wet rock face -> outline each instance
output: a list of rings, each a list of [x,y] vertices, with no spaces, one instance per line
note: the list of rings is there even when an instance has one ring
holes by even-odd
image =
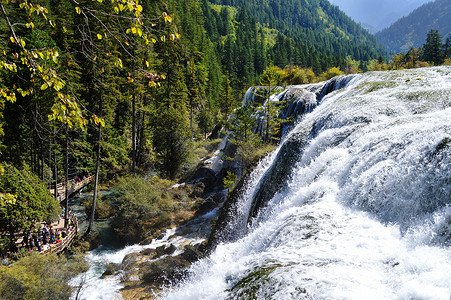
[[[272,197],[283,188],[284,184],[288,179],[292,172],[292,171],[296,164],[295,163],[302,154],[303,146],[305,142],[305,137],[298,135],[300,136],[294,137],[285,143],[279,153],[272,167],[262,179],[260,187],[256,193],[249,213],[249,219],[254,218],[260,209],[265,206]]]
[[[208,137],[209,141],[210,140],[218,139],[220,136],[220,132],[222,128],[222,125],[218,124],[216,124],[211,133]]]
[[[302,155],[304,147],[308,141],[316,136],[318,132],[328,126],[331,116],[313,123],[311,128],[302,128],[291,134],[289,138],[283,145],[273,165],[267,173],[262,179],[260,186],[255,194],[249,214],[249,222],[257,216],[259,210],[263,207],[273,198],[276,193],[281,191],[288,180],[298,160]],[[351,75],[349,76],[339,76],[319,85],[301,86],[292,86],[282,93],[280,99],[287,102],[288,104],[282,114],[282,118],[292,118],[294,122],[305,114],[312,112],[315,107],[322,101],[325,96],[337,90],[344,88],[355,76]]]
[[[218,177],[216,173],[212,169],[205,167],[203,167],[198,169],[195,173],[188,181],[188,183],[193,185],[194,189],[193,193],[198,197],[202,197],[204,195],[212,192],[216,190],[220,186],[222,186],[222,181]]]

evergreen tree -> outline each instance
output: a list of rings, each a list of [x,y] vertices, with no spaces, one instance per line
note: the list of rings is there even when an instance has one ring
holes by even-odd
[[[451,34],[448,34],[448,36],[445,42],[444,47],[444,54],[445,58],[451,58]]]
[[[153,117],[153,145],[161,166],[161,171],[169,178],[174,179],[177,175],[188,156],[190,147],[190,140],[191,134],[189,128],[189,123],[186,112],[181,108],[177,108],[173,105],[171,105],[167,108],[163,108],[156,111]]]
[[[425,44],[423,45],[423,49],[422,60],[433,63],[435,65],[439,65],[443,63],[444,58],[442,46],[442,38],[438,30],[431,29],[428,34],[427,37]]]

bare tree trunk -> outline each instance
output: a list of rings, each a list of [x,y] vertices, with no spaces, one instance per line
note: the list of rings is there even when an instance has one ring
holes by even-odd
[[[92,231],[95,215],[96,205],[98,193],[99,174],[100,164],[101,146],[102,130],[102,126],[99,122],[97,146],[97,154],[96,169],[95,176],[94,189],[93,202],[91,215],[87,231],[86,230],[85,236],[88,236]],[[102,107],[103,101],[102,94],[101,92],[100,99],[100,117],[102,117]]]
[[[66,180],[65,187],[65,208],[64,221],[64,225],[67,229],[68,225],[68,222],[69,198],[68,184],[69,180],[69,157],[68,153],[69,149],[68,145],[69,143],[69,128],[67,122],[66,124],[66,131],[65,160],[65,182]]]
[[[135,92],[133,92],[132,103],[132,171],[135,176],[136,174],[136,99]]]
[[[56,137],[55,128],[54,131],[54,142],[55,146],[54,155],[54,173],[55,189],[54,194],[55,200],[58,200],[58,186],[57,188],[58,182],[57,165],[57,161],[56,144]]]
[[[44,185],[45,183],[45,158],[44,145],[44,141],[42,140],[40,141],[41,151],[41,171],[42,181]]]
[[[132,104],[132,171],[135,176],[136,174],[136,159],[137,155],[136,138],[136,90],[134,85],[133,84],[134,90],[133,89]],[[134,80],[136,80],[135,75],[135,60],[133,60],[132,71],[132,75]],[[133,55],[135,54],[133,51]]]
[[[141,161],[142,163],[142,154],[144,141],[144,137],[145,119],[146,113],[147,112],[143,111],[141,113],[141,122],[140,127],[138,133],[138,140],[137,159],[136,157],[138,165]]]
[[[49,171],[49,189],[50,190],[52,186],[52,170],[51,166],[52,154],[52,139],[50,136],[49,141],[49,159],[48,163]]]

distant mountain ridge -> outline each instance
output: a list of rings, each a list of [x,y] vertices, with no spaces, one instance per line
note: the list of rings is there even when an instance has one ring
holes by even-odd
[[[432,29],[440,30],[439,31],[443,38],[444,38],[451,33],[451,0],[435,0],[437,1],[427,3],[416,9],[407,16],[400,19],[387,28],[375,34],[378,42],[386,46],[388,50],[397,53],[401,52],[405,53],[412,47],[420,47],[426,42],[427,33]]]

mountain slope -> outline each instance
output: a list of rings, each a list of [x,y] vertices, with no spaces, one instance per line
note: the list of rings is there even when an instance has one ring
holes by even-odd
[[[376,57],[385,51],[384,47],[378,44],[374,36],[370,34],[359,25],[343,13],[338,7],[331,4],[326,0],[210,0],[212,4],[230,5],[240,8],[244,7],[250,16],[256,19],[257,22],[263,24],[267,27],[276,29],[285,36],[292,39],[296,42],[308,44],[311,47],[320,52],[324,52],[330,55],[350,56],[358,60],[366,60]]]
[[[449,21],[451,16],[451,1],[447,0],[438,0],[423,5],[415,10],[406,17],[400,19],[388,28],[376,34],[377,40],[384,45],[391,51],[398,52],[406,52],[412,47],[419,47],[423,45],[430,29],[436,29],[444,37],[451,32],[451,22]]]

